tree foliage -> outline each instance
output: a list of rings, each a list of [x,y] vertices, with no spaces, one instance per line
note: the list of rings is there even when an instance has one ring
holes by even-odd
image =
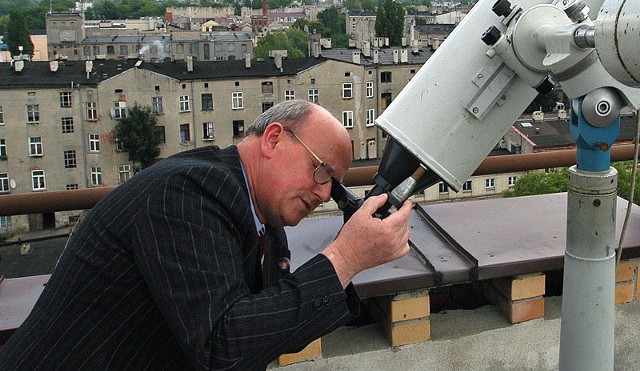
[[[3,40],[7,45],[10,52],[14,57],[20,54],[20,47],[23,47],[23,54],[32,57],[34,52],[34,46],[31,40],[24,17],[21,11],[17,10],[12,10],[10,13],[9,22]]]
[[[45,29],[45,17],[51,8],[54,12],[67,11],[74,7],[74,0],[53,0],[49,1],[27,0],[23,0],[19,1],[15,0],[0,0],[0,27],[5,28],[8,26],[9,14],[12,10],[20,10],[24,17],[27,29],[31,30],[40,29]]]
[[[257,47],[253,50],[256,58],[268,58],[270,50],[287,50],[288,58],[303,58],[308,56],[308,34],[296,28],[293,28],[285,32],[271,32],[258,41]]]
[[[139,106],[136,102],[132,108],[128,109],[128,116],[118,121],[115,127],[116,133],[116,140],[121,143],[123,150],[128,152],[129,161],[136,163],[140,163],[141,167],[145,168],[151,165],[160,153],[159,144],[161,143],[161,139],[157,134],[155,129],[157,124],[156,118],[151,113],[151,107],[147,106]]]
[[[97,20],[106,19],[112,20],[115,19],[121,19],[147,17],[156,17],[163,16],[167,6],[170,6],[169,3],[160,3],[153,0],[123,0],[116,2],[109,0],[99,0],[92,5],[85,13],[85,18]]]
[[[323,37],[332,38],[332,47],[336,48],[347,47],[349,38],[346,34],[346,18],[345,14],[340,13],[336,7],[333,6],[318,13],[318,21],[322,28],[317,30],[321,35]]]
[[[503,191],[503,197],[513,197],[531,195],[555,193],[567,191],[568,177],[568,168],[563,168],[561,169],[553,169],[548,172],[530,171],[518,178],[512,190]]]
[[[401,45],[402,36],[404,27],[404,8],[399,4],[391,0],[384,0],[384,4],[378,7],[375,28],[376,36],[389,38],[390,46],[397,46]]]
[[[624,199],[629,200],[631,192],[632,170],[632,161],[625,161],[613,163],[613,167],[615,167],[618,171],[618,189],[617,194]],[[640,183],[636,180],[633,203],[640,205]]]

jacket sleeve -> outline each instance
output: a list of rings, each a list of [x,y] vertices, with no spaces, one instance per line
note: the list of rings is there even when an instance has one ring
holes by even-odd
[[[253,226],[253,220],[246,220],[249,205],[245,189],[227,174],[196,169],[185,175],[174,175],[165,180],[163,186],[147,198],[146,206],[140,211],[131,235],[135,258],[145,281],[171,330],[194,367],[201,369],[263,369],[280,354],[301,349],[311,341],[351,320],[347,297],[330,262],[322,255],[317,256],[286,277],[253,295],[243,273],[248,256],[256,253],[256,239],[243,226]]]

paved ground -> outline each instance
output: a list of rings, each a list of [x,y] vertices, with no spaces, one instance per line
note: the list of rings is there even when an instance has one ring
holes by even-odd
[[[342,328],[323,338],[324,358],[283,367],[272,366],[273,370],[292,371],[336,370],[392,370],[396,371],[451,370],[552,370],[558,369],[561,302],[560,297],[547,297],[545,309],[546,318],[513,325],[493,306],[486,306],[473,310],[457,310],[431,315],[432,341],[395,348],[390,348],[382,332],[373,324],[359,328]],[[640,329],[640,300],[616,306],[616,370],[637,370],[640,364],[640,337],[636,335]]]

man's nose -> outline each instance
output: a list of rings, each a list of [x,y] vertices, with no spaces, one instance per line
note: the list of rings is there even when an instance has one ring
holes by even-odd
[[[316,184],[316,189],[315,193],[319,199],[323,202],[327,202],[330,200],[331,194],[332,182],[328,182],[324,184]]]

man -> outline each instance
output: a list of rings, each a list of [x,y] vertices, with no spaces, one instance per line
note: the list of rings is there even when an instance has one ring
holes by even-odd
[[[263,369],[281,353],[297,351],[313,340],[348,322],[358,301],[347,287],[357,272],[403,256],[409,251],[407,225],[411,204],[408,200],[398,211],[382,221],[371,216],[385,202],[387,195],[369,198],[325,250],[291,274],[288,270],[289,251],[282,226],[295,225],[330,196],[331,178],[342,179],[351,161],[351,143],[347,131],[330,113],[321,107],[298,99],[276,105],[256,119],[239,145],[221,149],[212,146],[187,151],[158,162],[114,190],[90,211],[73,232],[51,278],[29,318],[11,338],[0,355],[0,370],[108,370]]]

